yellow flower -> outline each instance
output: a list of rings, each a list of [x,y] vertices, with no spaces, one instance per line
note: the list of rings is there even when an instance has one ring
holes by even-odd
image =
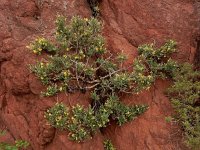
[[[69,51],[69,48],[66,48],[66,51]]]
[[[79,59],[79,56],[76,56],[73,58],[78,59]]]
[[[71,73],[68,69],[67,71],[68,75],[71,75]]]
[[[30,46],[26,46],[26,48],[30,49],[31,47]]]
[[[88,18],[84,18],[84,19],[87,23],[88,19]]]
[[[57,119],[57,120],[61,120],[62,118],[62,116],[58,116]]]
[[[36,54],[38,52],[36,50],[32,50],[34,51],[32,52]]]
[[[62,91],[64,89],[61,87],[60,86],[59,91]]]
[[[41,44],[46,41],[45,40],[44,38],[39,38],[38,40],[39,44]]]
[[[68,72],[66,71],[63,73],[65,77],[68,75]]]
[[[77,122],[75,118],[73,117],[71,117],[73,123],[76,123]]]
[[[83,53],[82,57],[85,58],[85,55]]]

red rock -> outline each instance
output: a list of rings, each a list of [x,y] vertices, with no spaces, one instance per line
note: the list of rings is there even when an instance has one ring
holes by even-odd
[[[88,4],[84,1],[78,1],[70,0],[66,1],[60,0],[37,1],[29,0],[19,0],[15,1],[7,0],[1,0],[0,7],[0,107],[0,129],[7,128],[8,133],[5,138],[0,140],[13,142],[14,138],[18,139],[20,138],[29,141],[31,145],[30,149],[39,150],[60,150],[64,149],[69,150],[103,150],[103,142],[104,138],[110,138],[118,150],[160,150],[183,149],[181,139],[178,135],[174,136],[170,134],[179,128],[171,125],[165,122],[165,117],[173,113],[169,100],[165,97],[163,93],[169,83],[162,81],[157,81],[155,85],[149,91],[145,91],[139,95],[130,95],[124,96],[123,102],[129,104],[149,104],[149,110],[135,120],[120,127],[113,122],[101,133],[97,133],[92,140],[77,144],[67,139],[68,133],[59,131],[48,125],[44,117],[44,111],[58,101],[62,101],[68,106],[80,103],[86,106],[89,104],[88,95],[84,95],[72,94],[66,98],[66,94],[61,94],[57,97],[47,98],[40,98],[40,91],[44,88],[38,80],[32,75],[28,69],[28,64],[35,62],[37,57],[32,54],[25,48],[27,44],[38,36],[46,36],[51,38],[54,31],[54,22],[57,14],[62,14],[70,18],[74,15],[78,14],[85,17],[89,17],[91,13]],[[199,33],[199,10],[197,10],[200,6],[198,2],[186,0],[142,0],[138,1],[134,0],[119,1],[115,0],[103,0],[100,6],[101,13],[100,17],[104,25],[104,34],[107,40],[107,46],[113,53],[124,52],[128,55],[128,60],[127,64],[131,63],[137,55],[137,47],[141,44],[149,42],[155,42],[159,46],[168,39],[173,39],[178,41],[178,53],[174,55],[174,58],[180,61],[193,61],[197,46],[195,40]],[[38,58],[45,56],[43,55]]]

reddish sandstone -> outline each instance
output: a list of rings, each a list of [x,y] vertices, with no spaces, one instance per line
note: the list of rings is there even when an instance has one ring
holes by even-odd
[[[163,150],[184,149],[179,136],[178,127],[165,123],[165,117],[174,112],[167,97],[163,93],[170,82],[159,80],[149,91],[145,91],[139,95],[125,95],[123,101],[128,104],[149,104],[149,109],[146,113],[135,120],[120,127],[113,122],[101,133],[99,131],[92,139],[80,144],[75,143],[67,139],[68,132],[59,131],[49,126],[44,117],[44,111],[51,106],[57,101],[62,101],[68,106],[80,103],[86,106],[89,104],[88,94],[84,95],[77,94],[68,96],[61,94],[57,97],[45,98],[40,98],[40,91],[44,89],[40,82],[28,69],[28,64],[35,62],[38,58],[26,49],[26,45],[37,36],[45,36],[51,39],[54,32],[54,22],[57,14],[62,14],[70,18],[74,15],[80,15],[84,17],[89,17],[91,13],[86,0],[70,0],[66,1],[60,0],[19,0],[15,1],[7,0],[1,0],[0,5],[0,106],[0,129],[5,129],[8,131],[6,136],[0,138],[0,141],[12,142],[16,139],[23,139],[29,141],[31,145],[29,149],[40,150],[60,150],[64,149],[69,150],[103,150],[103,140],[107,138],[111,139],[118,150]],[[175,39],[178,43],[178,53],[174,55],[175,59],[182,62],[187,61],[192,62],[195,54],[197,43],[196,45],[195,40],[199,33],[198,19],[200,14],[199,10],[200,4],[194,0],[128,0],[124,1],[116,0],[103,0],[100,5],[101,14],[100,17],[104,25],[104,34],[107,40],[107,46],[114,54],[123,51],[127,54],[129,58],[127,63],[131,63],[137,55],[136,48],[141,44],[149,42],[155,42],[159,46],[168,39]],[[38,57],[41,59],[44,55]]]

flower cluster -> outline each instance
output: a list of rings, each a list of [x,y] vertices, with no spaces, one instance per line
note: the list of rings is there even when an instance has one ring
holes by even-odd
[[[155,48],[154,44],[147,44],[143,45],[138,48],[139,56],[139,57],[134,60],[133,68],[134,70],[132,74],[134,83],[137,85],[134,91],[137,93],[142,90],[145,89],[149,89],[151,85],[155,82],[156,78],[162,77],[160,78],[172,77],[172,73],[176,70],[178,66],[176,62],[170,58],[170,55],[176,51],[176,42],[172,40],[169,40],[169,41],[159,48]]]
[[[152,71],[147,69],[147,67],[144,62],[145,61],[142,61],[139,57],[137,60],[136,58],[133,65],[134,71],[132,72],[132,76],[134,84],[136,85],[134,91],[135,92],[137,93],[145,89],[149,89],[152,84],[153,82],[154,84],[155,78],[152,73]]]
[[[46,114],[45,112],[45,117],[49,122],[51,125],[57,128],[64,129],[66,128],[67,123],[69,116],[68,108],[63,105],[65,104],[60,103],[56,103],[55,106],[47,110]]]
[[[33,51],[33,53],[40,55],[42,52],[44,50],[48,52],[55,52],[57,50],[54,45],[50,43],[47,39],[43,38],[38,38],[28,46],[26,47]]]
[[[149,59],[153,59],[157,61],[162,60],[165,58],[168,58],[170,54],[174,53],[176,50],[176,45],[177,45],[175,41],[171,40],[169,40],[169,41],[159,48],[155,48],[155,45],[153,44],[145,44],[138,47],[138,50],[139,54],[143,56],[144,58]]]
[[[59,16],[56,21],[57,30],[56,33],[56,37],[58,42],[59,42],[61,50],[74,51],[76,52],[74,56],[77,59],[82,59],[89,56],[93,56],[97,54],[101,54],[105,53],[106,49],[105,48],[105,43],[104,39],[100,34],[102,26],[101,23],[94,18],[89,19],[85,18],[84,19],[78,16],[72,18],[70,24],[68,25],[65,24],[65,18],[61,16]]]

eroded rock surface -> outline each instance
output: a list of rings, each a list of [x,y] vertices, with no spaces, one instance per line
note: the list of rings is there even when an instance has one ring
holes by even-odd
[[[39,58],[29,52],[26,47],[30,41],[39,36],[45,36],[51,39],[54,33],[54,22],[57,14],[62,14],[70,18],[74,15],[80,15],[84,17],[89,17],[91,13],[86,0],[18,0],[14,1],[8,0],[1,0],[0,3],[0,128],[8,131],[6,137],[0,139],[2,141],[7,141],[12,142],[16,139],[25,139],[31,143],[30,149],[39,150],[60,150],[64,149],[69,150],[103,150],[103,139],[110,138],[118,150],[164,150],[183,149],[180,136],[179,138],[179,128],[166,123],[164,118],[173,112],[169,100],[164,96],[163,92],[169,84],[167,81],[157,81],[155,85],[148,91],[144,91],[142,94],[125,96],[123,100],[128,104],[132,104],[145,103],[149,105],[149,110],[137,119],[120,127],[116,126],[115,123],[111,123],[108,128],[104,129],[102,133],[97,133],[92,139],[80,144],[69,141],[67,137],[68,133],[58,131],[48,125],[43,116],[44,111],[51,106],[57,101],[62,101],[68,105],[73,105],[77,103],[88,105],[88,96],[79,94],[67,96],[61,93],[58,97],[46,98],[40,98],[40,91],[44,88],[34,75],[28,70],[28,64],[33,63]],[[140,45],[149,42],[154,42],[159,46],[168,39],[173,39],[179,42],[178,53],[173,56],[179,61],[193,61],[197,45],[195,42],[196,37],[199,36],[199,20],[200,16],[199,9],[200,5],[198,1],[193,0],[128,0],[124,1],[116,0],[103,0],[100,5],[101,14],[100,17],[104,24],[104,34],[107,40],[108,47],[114,54],[123,51],[127,54],[129,58],[127,63],[131,63],[137,54],[136,48]],[[41,59],[44,55],[38,57]]]

